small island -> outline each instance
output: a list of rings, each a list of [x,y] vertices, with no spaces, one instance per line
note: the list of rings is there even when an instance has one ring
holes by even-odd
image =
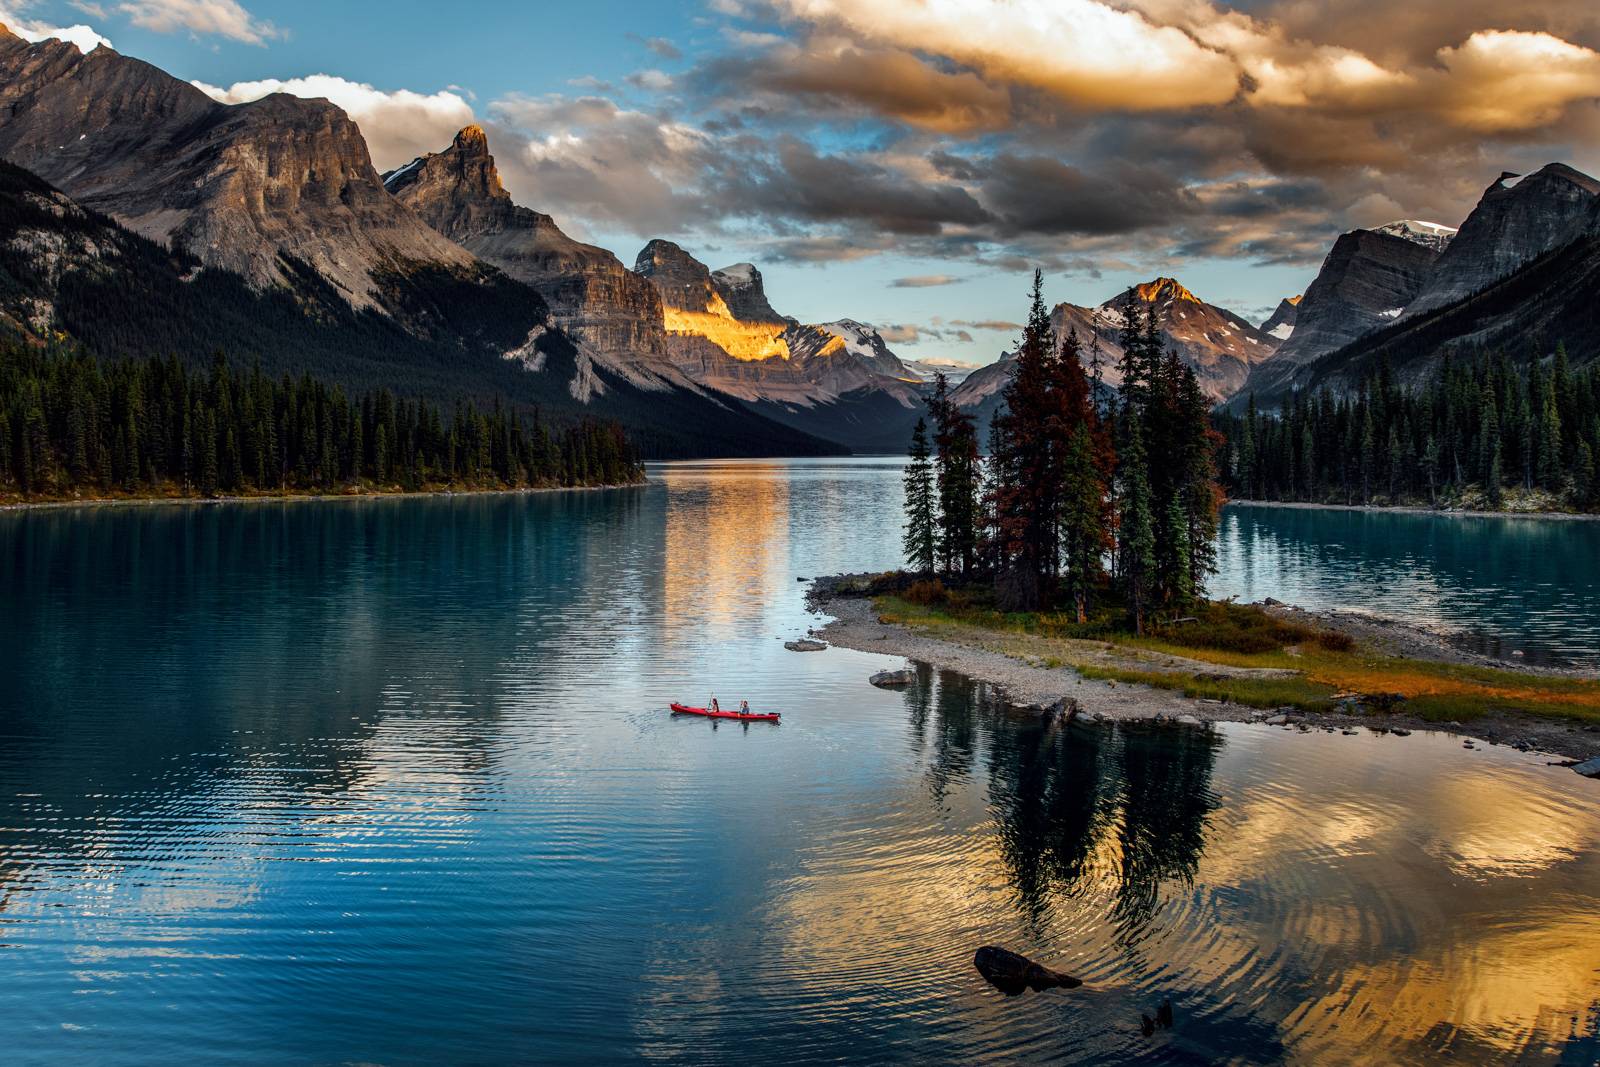
[[[1453,647],[1425,630],[1342,614],[1315,615],[1272,600],[1250,605],[1207,598],[1224,489],[1219,455],[1227,440],[1214,430],[1194,373],[1163,346],[1150,313],[1133,313],[1122,339],[1121,383],[1110,399],[1091,355],[1086,372],[1075,332],[1058,339],[1045,308],[1036,274],[1030,315],[1003,404],[990,429],[987,459],[980,462],[973,420],[946,400],[941,380],[929,405],[933,431],[918,423],[906,470],[905,571],[817,579],[810,602],[837,619],[822,632],[832,643],[861,650],[903,655],[998,685],[1014,703],[1053,712],[1111,718],[1257,721],[1305,729],[1352,730],[1358,726],[1403,733],[1426,726],[1585,761],[1600,756],[1600,679],[1555,667],[1511,668]]]

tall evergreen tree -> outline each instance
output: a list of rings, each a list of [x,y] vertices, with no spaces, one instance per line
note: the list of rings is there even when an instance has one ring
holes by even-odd
[[[936,523],[933,476],[925,419],[919,418],[914,429],[909,454],[910,460],[905,473],[905,500],[906,518],[903,547],[909,570],[920,573],[932,573],[936,562]]]

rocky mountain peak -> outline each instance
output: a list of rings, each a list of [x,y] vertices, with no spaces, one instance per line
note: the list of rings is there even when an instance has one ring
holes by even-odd
[[[665,239],[651,239],[638,254],[633,270],[653,284],[667,307],[690,312],[732,314],[713,281],[709,268],[678,245]]]
[[[383,184],[389,192],[422,214],[436,230],[453,238],[461,233],[480,232],[485,224],[482,216],[501,218],[512,210],[512,201],[501,181],[484,131],[474,124],[460,131],[446,150],[422,156],[384,175]]]
[[[764,292],[764,281],[759,270],[752,263],[744,262],[719,269],[711,273],[712,281],[734,317],[744,321],[755,322],[785,323],[793,321],[775,311]]]
[[[461,129],[454,138],[452,147],[458,152],[466,154],[489,155],[488,137],[484,129],[479,124],[469,124]]]
[[[1304,294],[1283,299],[1271,315],[1260,327],[1261,331],[1282,341],[1287,339],[1292,335],[1297,323],[1299,309]]]
[[[85,55],[75,46],[55,39],[29,44],[9,32],[0,41],[0,155],[44,178],[86,207],[104,212],[145,237],[186,250],[213,267],[235,271],[261,287],[290,282],[285,264],[291,259],[311,267],[356,306],[378,305],[379,277],[392,279],[416,265],[469,273],[482,269],[468,253],[430,229],[386,194],[356,123],[330,102],[277,94],[245,104],[226,105],[149,64],[100,47]]]
[[[1151,281],[1136,285],[1123,294],[1122,300],[1137,299],[1145,303],[1158,304],[1174,301],[1181,301],[1198,304],[1204,303],[1173,277],[1159,277]]]
[[[582,344],[582,351],[643,387],[654,388],[673,375],[666,361],[661,299],[649,283],[624,267],[610,251],[574,240],[562,231],[550,216],[515,203],[500,180],[485,130],[472,124],[459,131],[449,148],[413,161],[385,176],[385,186],[396,199],[416,211],[430,226],[509,275],[532,286],[544,298],[557,322]]]
[[[1519,180],[1508,172],[1493,182],[1443,252],[1425,288],[1404,311],[1409,316],[1453,303],[1485,288],[1540,255],[1573,240],[1587,225],[1600,190],[1599,181],[1562,163],[1552,163]]]

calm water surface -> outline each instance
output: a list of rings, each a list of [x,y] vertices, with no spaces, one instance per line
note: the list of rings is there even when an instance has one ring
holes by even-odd
[[[1600,1049],[1600,785],[1513,751],[1469,751],[1443,736],[1299,735],[1264,727],[1048,729],[997,706],[980,685],[927,671],[903,694],[865,684],[887,658],[838,650],[798,656],[780,646],[810,625],[796,577],[896,563],[898,468],[869,461],[673,465],[645,489],[560,495],[60,511],[0,515],[0,1015],[6,1062],[110,1064],[967,1061],[1595,1063]],[[1004,999],[971,969],[971,952],[989,941],[1013,946],[1086,978],[1086,989]],[[1262,514],[1229,520],[1231,571],[1263,581],[1262,558],[1316,560],[1306,531],[1267,529]],[[781,728],[672,720],[665,703],[711,692],[786,713]],[[1137,1023],[1170,997],[1176,1027],[1145,1039]],[[1334,579],[1301,572],[1302,588],[1337,589]]]
[[[1372,511],[1241,506],[1225,509],[1221,539],[1221,572],[1213,584],[1219,595],[1237,594],[1245,601],[1269,597],[1313,609],[1339,608],[1408,621],[1437,630],[1461,644],[1509,660],[1518,651],[1526,662],[1550,662],[1600,671],[1600,522],[1526,517],[1472,517]]]

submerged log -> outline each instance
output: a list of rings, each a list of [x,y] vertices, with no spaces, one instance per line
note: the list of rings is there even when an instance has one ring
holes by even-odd
[[[993,986],[1009,996],[1015,996],[1028,989],[1038,992],[1053,988],[1075,988],[1083,985],[1079,979],[1045,967],[1019,954],[994,946],[984,946],[975,953],[974,964],[979,973]]]

